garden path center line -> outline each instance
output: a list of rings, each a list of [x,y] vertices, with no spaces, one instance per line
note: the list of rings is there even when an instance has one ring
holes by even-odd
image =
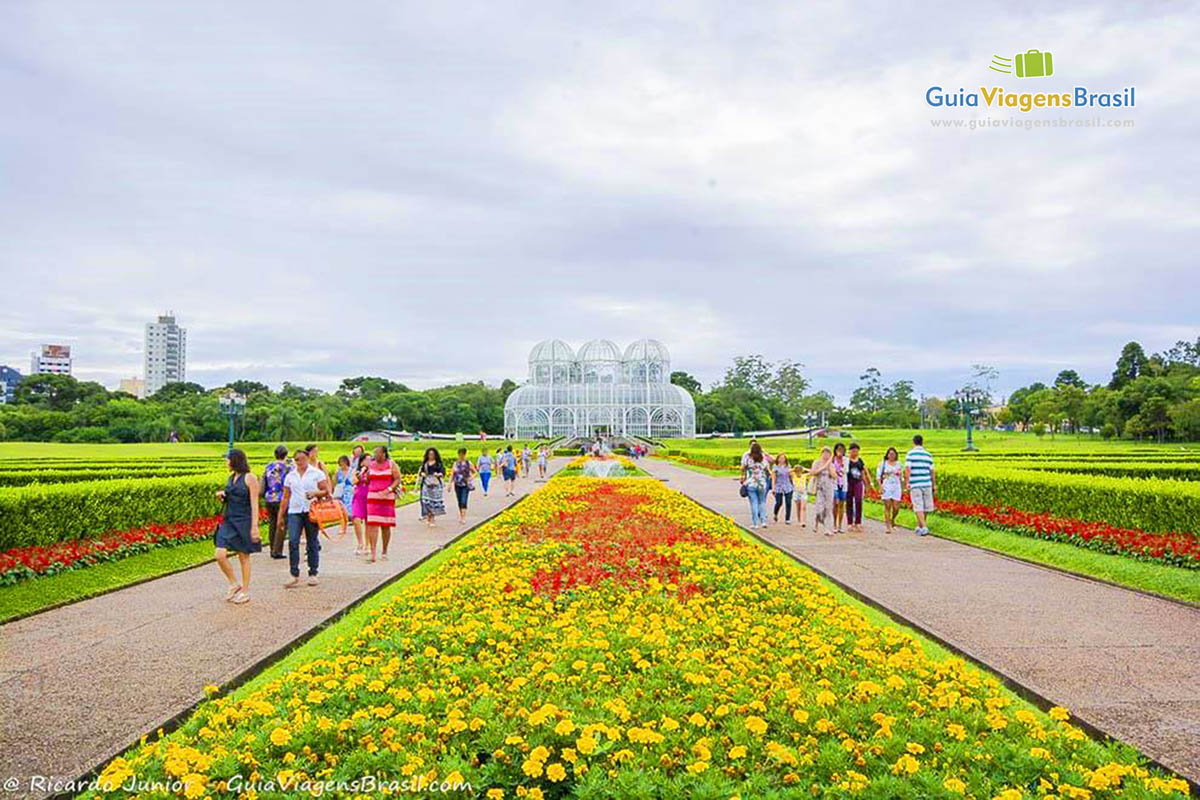
[[[0,625],[0,776],[45,776],[72,781],[203,699],[206,684],[223,685],[373,592],[401,572],[435,552],[469,527],[497,514],[545,482],[521,476],[513,498],[504,498],[503,483],[495,481],[486,499],[478,487],[471,495],[467,526],[459,525],[452,495],[435,529],[429,531],[419,518],[419,503],[398,507],[388,560],[369,564],[354,556],[354,534],[322,541],[320,586],[284,589],[288,560],[272,560],[265,552],[254,557],[250,604],[241,607],[222,602],[226,586],[215,565],[211,563]],[[567,464],[565,458],[551,459],[550,474]]]
[[[772,523],[758,535],[880,606],[926,630],[1012,680],[1066,708],[1083,721],[1132,746],[1193,782],[1200,782],[1200,609],[1015,560],[935,536],[918,537],[908,528],[887,536],[881,522],[864,518],[865,532],[827,537],[795,524]],[[737,478],[706,475],[656,459],[646,459],[639,466],[695,500],[747,527],[750,522],[748,502],[739,496]]]

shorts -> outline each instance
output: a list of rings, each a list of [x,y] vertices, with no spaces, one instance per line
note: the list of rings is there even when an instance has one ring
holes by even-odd
[[[932,487],[910,487],[910,495],[913,512],[919,511],[928,513],[935,511],[934,495]]]
[[[502,474],[503,480],[508,481],[512,481],[516,479],[516,469],[506,467],[502,469]]]
[[[834,491],[833,498],[835,502],[845,502],[847,496],[847,492],[846,488],[841,487],[837,487]]]

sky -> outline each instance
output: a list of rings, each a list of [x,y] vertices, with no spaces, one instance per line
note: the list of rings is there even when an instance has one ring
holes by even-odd
[[[967,381],[975,362],[996,366],[1000,392],[1074,368],[1091,382],[1106,382],[1122,344],[1136,338],[1151,352],[1200,336],[1200,154],[1200,6],[1196,3],[799,3],[793,2],[409,3],[392,0],[172,3],[155,0],[8,0],[0,5],[0,92],[7,108],[0,136],[0,361],[27,371],[30,351],[44,341],[73,345],[76,376],[109,385],[141,372],[143,325],[170,310],[188,330],[188,378],[212,387],[237,377],[334,389],[343,377],[377,373],[418,388],[468,380],[524,379],[527,353],[536,341],[657,338],[671,350],[673,365],[711,384],[740,353],[801,362],[814,386],[846,399],[867,367],[916,382],[918,393],[945,395]],[[1136,90],[1135,107],[1056,110],[933,108],[925,100],[929,87],[1055,92]],[[1053,76],[1021,79],[988,70],[991,59],[1033,49],[1053,52]],[[1126,127],[934,128],[934,120],[1056,120],[1133,121]]]

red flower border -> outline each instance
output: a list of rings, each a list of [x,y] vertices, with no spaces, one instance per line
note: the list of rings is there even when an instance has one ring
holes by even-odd
[[[149,526],[132,530],[112,532],[93,539],[60,542],[45,546],[31,546],[11,549],[0,554],[0,586],[13,584],[33,578],[50,575],[108,561],[113,561],[161,547],[177,545],[211,538],[221,516],[209,516],[183,522]]]

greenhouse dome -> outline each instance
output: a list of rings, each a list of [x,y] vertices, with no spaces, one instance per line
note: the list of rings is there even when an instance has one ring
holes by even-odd
[[[623,352],[609,339],[597,339],[586,343],[575,353],[567,343],[553,338],[539,343],[530,351],[528,381],[510,394],[505,403],[505,436],[511,438],[541,438],[637,435],[655,438],[695,436],[695,406],[689,391],[670,383],[670,357],[665,345],[654,339],[638,339]]]

